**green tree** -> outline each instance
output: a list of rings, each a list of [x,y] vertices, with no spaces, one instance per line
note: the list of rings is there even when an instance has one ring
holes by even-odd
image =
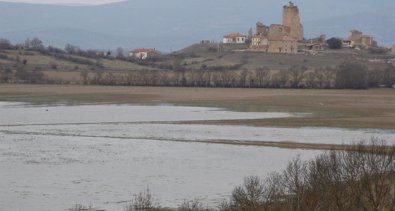
[[[332,38],[328,40],[327,39],[327,44],[330,49],[338,49],[342,48],[342,40],[337,38]]]

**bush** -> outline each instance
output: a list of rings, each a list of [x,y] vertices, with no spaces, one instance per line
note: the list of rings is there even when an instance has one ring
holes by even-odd
[[[202,203],[197,199],[190,201],[185,200],[180,206],[177,210],[180,211],[209,211],[209,209],[205,209]]]
[[[337,38],[332,38],[328,40],[327,39],[327,44],[330,49],[338,49],[342,48],[342,40]]]
[[[296,158],[289,163],[285,171],[280,175],[273,175],[263,183],[256,177],[251,177],[246,179],[243,186],[236,187],[233,192],[230,201],[222,203],[220,210],[227,211],[253,211],[302,210],[372,210],[376,211],[387,210],[393,210],[393,200],[395,196],[392,189],[395,181],[395,146],[388,145],[385,141],[372,138],[369,144],[361,143],[353,146],[349,146],[346,151],[330,151],[323,154],[310,161],[301,161],[299,157]]]
[[[135,195],[133,200],[132,200],[131,204],[126,207],[125,211],[152,211],[159,210],[159,204],[155,202],[155,201],[149,189],[148,189],[145,191],[141,192],[137,195]]]

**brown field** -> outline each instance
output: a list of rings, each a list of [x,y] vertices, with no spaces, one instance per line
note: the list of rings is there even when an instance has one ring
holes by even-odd
[[[297,127],[310,126],[357,128],[372,128],[395,129],[395,89],[346,90],[317,90],[295,89],[236,89],[214,88],[185,88],[163,87],[126,87],[92,86],[52,85],[8,85],[2,84],[0,88],[0,100],[17,101],[25,101],[35,103],[56,103],[60,102],[73,103],[142,103],[146,104],[171,103],[178,105],[208,106],[217,107],[238,111],[269,111],[302,112],[314,114],[307,117],[299,117],[276,119],[238,120],[191,122],[186,122],[192,124],[227,124],[261,126]]]

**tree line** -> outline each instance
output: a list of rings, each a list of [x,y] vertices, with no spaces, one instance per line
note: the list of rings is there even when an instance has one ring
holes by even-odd
[[[124,74],[119,74],[101,71],[89,74],[86,72],[80,74],[83,78],[84,84],[101,85],[147,86],[168,86],[191,87],[218,87],[241,88],[306,88],[327,89],[331,88],[346,89],[364,89],[372,87],[393,87],[395,84],[395,67],[389,64],[385,69],[369,70],[361,64],[346,62],[334,68],[330,67],[319,68],[312,70],[303,65],[293,65],[287,70],[273,71],[266,67],[257,68],[253,70],[206,70],[202,69],[194,70],[142,70],[130,71]]]
[[[310,70],[305,66],[301,65],[295,65],[286,70],[273,71],[266,67],[257,68],[253,70],[156,70],[149,69],[118,72],[104,71],[100,62],[95,62],[93,71],[80,71],[80,83],[86,85],[156,86],[191,87],[210,87],[217,88],[221,87],[232,88],[298,88],[329,89],[333,88],[342,89],[365,89],[375,87],[393,87],[395,84],[395,67],[391,65],[384,69],[368,70],[363,66],[359,64],[346,62],[334,68],[327,67]],[[29,61],[23,60],[18,60],[12,65],[4,65],[0,64],[0,83],[69,83],[66,81],[54,81],[45,77],[45,76],[39,69],[30,67],[25,64]],[[56,64],[52,64],[51,68],[57,68]]]

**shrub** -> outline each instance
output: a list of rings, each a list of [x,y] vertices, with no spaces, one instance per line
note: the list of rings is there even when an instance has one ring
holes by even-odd
[[[342,40],[337,38],[332,38],[328,40],[327,39],[327,44],[330,49],[338,49],[342,48]]]
[[[126,207],[125,211],[152,211],[159,210],[159,204],[155,202],[155,201],[149,189],[146,189],[148,190],[138,193],[140,194],[135,195],[133,200],[132,200],[131,204]]]

